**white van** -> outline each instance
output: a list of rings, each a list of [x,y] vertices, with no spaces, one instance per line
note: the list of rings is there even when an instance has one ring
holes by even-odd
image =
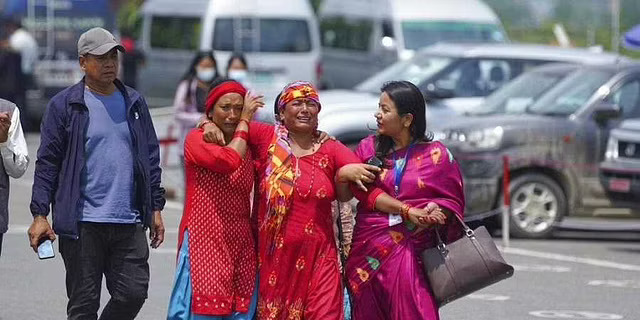
[[[320,9],[320,25],[322,42],[324,75],[322,81],[323,86],[331,88],[351,88],[369,76],[398,60],[410,58],[415,50],[440,42],[506,42],[506,36],[499,19],[493,11],[481,0],[325,0]]]
[[[142,9],[143,17],[143,24],[140,42],[145,55],[145,63],[140,69],[138,80],[139,89],[146,97],[150,106],[167,106],[172,104],[177,86],[198,49],[202,17],[207,7],[209,0],[146,0]]]
[[[251,87],[265,94],[265,99],[274,96],[288,82],[296,80],[304,80],[317,83],[321,71],[320,58],[320,44],[317,21],[308,0],[211,0],[203,20],[203,28],[200,50],[214,50],[220,71],[224,73],[228,59],[233,52],[242,52],[246,57],[249,69]]]

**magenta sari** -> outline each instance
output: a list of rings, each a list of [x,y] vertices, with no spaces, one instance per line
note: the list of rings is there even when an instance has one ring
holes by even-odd
[[[346,266],[346,273],[352,297],[353,320],[399,319],[439,319],[438,310],[427,281],[423,275],[420,254],[424,249],[434,246],[435,233],[430,229],[419,231],[415,225],[407,221],[400,222],[384,213],[368,210],[359,205],[351,250]],[[430,201],[462,217],[464,208],[464,198],[462,180],[458,165],[446,147],[439,142],[414,144],[410,149],[405,171],[399,187],[397,199],[416,207],[425,207]],[[374,184],[390,195],[395,195],[394,188],[395,172],[393,161],[388,160],[385,169]],[[375,136],[370,136],[362,141],[355,152],[363,163],[375,155]],[[446,232],[449,242],[459,236],[461,228],[454,222],[448,220]],[[407,152],[407,148],[396,152],[396,159],[404,159]]]

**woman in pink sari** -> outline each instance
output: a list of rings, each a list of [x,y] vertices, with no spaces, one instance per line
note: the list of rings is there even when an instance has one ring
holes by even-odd
[[[439,209],[449,216],[455,214],[462,217],[464,206],[463,184],[458,165],[446,147],[442,143],[426,138],[425,100],[417,87],[407,81],[387,83],[383,88],[376,117],[378,125],[377,135],[364,138],[355,152],[362,162],[369,162],[374,156],[382,160],[383,169],[373,185],[412,207]],[[420,253],[425,249],[434,246],[435,233],[433,228],[423,229],[402,216],[391,215],[359,206],[351,251],[346,266],[346,274],[353,301],[353,320],[395,319],[439,319],[438,310],[421,266]],[[454,223],[456,219],[448,219],[447,236],[450,241],[460,233],[460,228]]]

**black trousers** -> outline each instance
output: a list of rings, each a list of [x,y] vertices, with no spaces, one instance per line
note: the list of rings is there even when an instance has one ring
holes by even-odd
[[[107,288],[111,296],[99,319],[104,320],[121,320],[134,319],[138,313],[147,297],[149,278],[149,267],[148,263],[149,251],[144,229],[140,224],[79,223],[79,240],[74,240],[60,237],[59,249],[65,264],[67,296],[69,300],[67,306],[67,315],[69,320],[89,320],[98,319],[97,313],[99,309],[102,279],[103,273],[106,278]]]

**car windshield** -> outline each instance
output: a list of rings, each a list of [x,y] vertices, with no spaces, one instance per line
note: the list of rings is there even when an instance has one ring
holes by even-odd
[[[527,108],[543,94],[569,74],[557,73],[531,72],[522,75],[487,97],[484,103],[477,109],[469,112],[469,114],[476,115],[503,114],[501,113],[512,114],[520,114],[526,112]]]
[[[288,53],[307,52],[311,51],[312,47],[311,38],[307,21],[303,20],[286,19],[264,18],[220,18],[216,20],[213,38],[213,49],[223,51],[256,52],[284,52]]]
[[[443,21],[445,22],[421,21],[406,21],[402,22],[402,29],[405,48],[411,50],[416,50],[443,41],[452,42],[505,42],[505,36],[498,25],[486,23],[475,23],[453,22]]]
[[[355,90],[378,93],[383,84],[387,82],[391,79],[398,80],[404,80],[409,81],[416,85],[418,85],[442,70],[453,62],[455,58],[442,56],[424,55],[418,55],[409,60],[398,62],[390,66],[369,78],[357,86]]]
[[[564,116],[572,114],[585,104],[601,86],[607,82],[612,77],[613,73],[601,70],[583,69],[574,72],[560,82],[534,103],[528,108],[528,112],[538,114]]]

